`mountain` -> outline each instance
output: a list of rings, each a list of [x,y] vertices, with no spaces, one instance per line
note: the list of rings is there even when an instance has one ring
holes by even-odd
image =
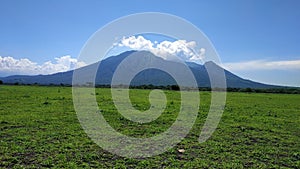
[[[185,79],[183,71],[184,69],[180,63],[173,61],[165,60],[147,51],[128,51],[115,56],[109,57],[99,62],[78,69],[75,71],[84,76],[90,76],[94,70],[97,70],[95,82],[98,85],[107,85],[111,84],[113,76],[117,68],[122,61],[129,56],[134,56],[139,58],[138,61],[129,62],[124,66],[128,69],[128,73],[143,64],[161,67],[162,66],[179,74],[179,78]],[[186,62],[186,64],[193,74],[199,87],[210,87],[211,85],[207,70],[209,67],[210,73],[214,76],[219,76],[218,71],[224,71],[226,79],[227,87],[236,88],[276,88],[281,86],[277,86],[259,83],[241,78],[226,70],[211,61],[206,63],[203,65],[197,64],[193,62]],[[35,84],[48,85],[53,84],[57,85],[61,84],[72,85],[73,70],[71,71],[57,73],[49,75],[37,75],[33,76],[23,75],[17,75],[0,78],[4,83]],[[130,83],[132,85],[148,85],[150,84],[158,86],[175,85],[176,83],[174,79],[170,75],[163,71],[153,68],[147,69],[140,72],[135,76]],[[127,77],[121,76],[125,82]]]

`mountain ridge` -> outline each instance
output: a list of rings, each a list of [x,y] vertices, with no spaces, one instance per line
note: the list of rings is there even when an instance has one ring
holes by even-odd
[[[166,65],[170,67],[175,67],[179,64],[173,61],[165,60],[160,57],[155,55],[150,52],[146,51],[127,51],[115,56],[111,56],[103,60],[77,69],[76,71],[88,72],[92,70],[97,70],[95,82],[96,85],[110,85],[113,76],[119,64],[127,57],[133,54],[143,56],[145,62],[149,62],[154,61],[159,64]],[[202,65],[192,62],[186,62],[186,64],[189,68],[193,74],[199,87],[210,87],[211,85],[207,70],[207,67],[211,67],[213,71],[214,70],[221,70],[225,72],[226,83],[228,88],[256,88],[260,89],[285,87],[286,86],[281,86],[265,84],[244,79],[234,74],[211,61],[209,61]],[[22,84],[60,85],[59,84],[71,85],[72,83],[73,74],[74,70],[69,71],[56,73],[48,75],[14,75],[0,78],[4,83],[11,84],[17,83]],[[135,76],[132,80],[130,84],[135,86],[142,85],[151,85],[159,86],[176,85],[176,81],[169,75],[165,72],[155,69],[146,69]],[[94,67],[99,65],[99,67]]]

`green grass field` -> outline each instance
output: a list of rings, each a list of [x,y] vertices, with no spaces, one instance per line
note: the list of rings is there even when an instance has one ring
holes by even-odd
[[[72,98],[72,88],[68,87],[9,86],[0,86],[0,168],[7,168],[119,168],[244,168],[300,168],[300,95],[284,94],[227,93],[227,101],[224,113],[217,129],[209,140],[201,144],[197,141],[210,105],[210,92],[201,92],[201,105],[196,122],[187,137],[175,147],[160,155],[142,159],[134,159],[119,157],[104,150],[93,142],[82,129],[73,107]],[[110,93],[110,89],[99,89],[96,92],[97,101],[104,116],[115,129],[124,134],[135,137],[150,137],[166,130],[176,119],[180,105],[180,93],[173,91],[165,91],[168,101],[166,110],[158,119],[150,123],[140,124],[132,122],[122,117],[117,111],[113,104]],[[135,108],[141,110],[149,109],[148,95],[151,90],[131,90],[131,99]],[[185,153],[180,153],[177,149],[184,149]]]

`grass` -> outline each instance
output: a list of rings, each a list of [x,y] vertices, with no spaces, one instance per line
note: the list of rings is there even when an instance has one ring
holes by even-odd
[[[198,138],[208,112],[210,104],[210,92],[201,92],[201,104],[198,117],[192,129],[186,138],[173,148],[160,155],[143,159],[133,159],[116,156],[104,150],[92,142],[81,127],[73,107],[71,88],[67,87],[10,86],[0,86],[0,168],[7,168],[137,168],[246,168],[300,168],[300,95],[284,94],[227,93],[227,103],[220,124],[210,139],[200,145]],[[116,110],[111,99],[109,89],[96,89],[96,97],[102,113],[112,127],[124,134],[135,137],[150,137],[164,131],[175,121],[180,105],[180,93],[173,91],[165,91],[168,101],[166,110],[160,117],[151,123],[141,124],[135,123],[122,117]],[[134,107],[140,110],[145,110],[149,108],[148,95],[151,90],[131,90],[130,96]],[[178,152],[179,149],[185,149],[183,153]]]

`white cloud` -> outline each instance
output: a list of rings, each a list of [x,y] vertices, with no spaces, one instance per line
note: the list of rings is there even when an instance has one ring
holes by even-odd
[[[66,71],[87,65],[83,62],[80,62],[68,55],[57,58],[55,58],[55,62],[48,61],[42,64],[38,64],[28,59],[16,59],[12,57],[9,56],[5,57],[1,57],[0,55],[0,74],[8,75],[19,74],[30,75],[45,74],[49,74]]]
[[[133,49],[148,50],[153,48],[153,43],[149,40],[148,40],[141,36],[139,36],[136,38],[135,36],[131,36],[127,38],[123,37],[122,41],[121,42],[120,44],[119,42],[119,46],[124,46],[129,47]]]
[[[225,63],[224,62],[223,67],[229,70],[233,71],[252,70],[288,70],[295,69],[300,70],[300,60],[294,60],[276,61],[258,60],[254,60],[252,61],[241,62]]]
[[[154,41],[154,43],[149,40],[146,39],[142,36],[132,36],[128,37],[123,37],[119,44],[114,44],[117,45],[121,47],[128,47],[135,50],[146,50],[150,51],[156,55],[161,57],[165,59],[171,59],[175,56],[179,57],[180,58],[185,61],[199,62],[203,61],[202,60],[205,56],[205,49],[201,47],[198,51],[197,49],[197,45],[195,41],[191,41],[189,42],[185,40],[178,40],[173,42],[169,41],[164,41],[160,42]]]

